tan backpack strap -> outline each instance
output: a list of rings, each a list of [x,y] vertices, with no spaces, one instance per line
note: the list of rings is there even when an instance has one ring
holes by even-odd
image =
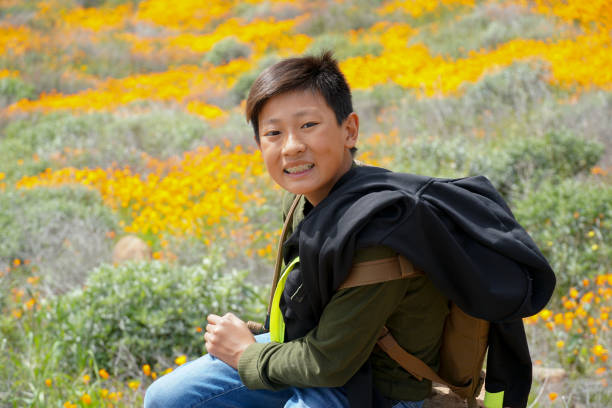
[[[266,331],[263,324],[259,323],[260,322],[247,321],[246,324],[248,328],[253,335],[256,335],[264,333]]]
[[[278,244],[273,277],[267,312],[269,316],[275,290],[280,276],[280,272],[282,264],[282,247],[287,235],[287,231],[290,224],[293,220],[293,215],[302,195],[297,195],[294,200],[289,210],[285,219]]]
[[[404,369],[420,381],[424,378],[434,382],[448,386],[452,390],[456,392],[471,385],[471,384],[458,385],[450,384],[439,376],[435,371],[420,359],[409,353],[399,345],[388,329],[384,326],[381,331],[377,344],[384,351]]]
[[[354,264],[346,279],[338,289],[342,289],[359,286],[419,276],[425,274],[421,271],[416,269],[410,261],[401,255],[376,260],[363,262]]]

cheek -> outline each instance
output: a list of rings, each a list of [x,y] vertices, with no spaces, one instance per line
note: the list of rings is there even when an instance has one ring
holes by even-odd
[[[274,177],[275,173],[279,173],[280,162],[277,155],[273,149],[268,146],[262,146],[261,151],[263,160],[269,174]]]

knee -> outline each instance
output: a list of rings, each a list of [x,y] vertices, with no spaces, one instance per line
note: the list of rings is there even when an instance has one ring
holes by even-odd
[[[161,377],[149,386],[146,391],[144,401],[144,408],[166,408],[179,407],[182,405],[177,405],[176,390],[170,384],[166,384],[165,378]]]
[[[162,407],[163,403],[160,401],[162,394],[159,386],[157,381],[155,381],[147,388],[144,399],[144,408],[155,408]]]

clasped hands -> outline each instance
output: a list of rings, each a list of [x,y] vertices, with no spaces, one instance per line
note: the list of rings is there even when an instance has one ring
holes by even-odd
[[[228,313],[223,316],[211,314],[207,318],[208,322],[204,336],[205,344],[208,353],[221,360],[237,370],[238,363],[242,354],[250,344],[255,343],[255,338],[248,328],[246,323],[231,313]]]

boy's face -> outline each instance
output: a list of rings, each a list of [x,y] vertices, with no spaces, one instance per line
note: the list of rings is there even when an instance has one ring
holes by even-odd
[[[357,115],[353,112],[339,127],[334,113],[320,94],[307,90],[287,92],[273,97],[265,103],[259,115],[260,149],[269,174],[281,187],[295,194],[304,194],[311,204],[316,205],[325,198],[338,179],[351,168],[352,160],[350,149],[356,145],[359,124]]]

